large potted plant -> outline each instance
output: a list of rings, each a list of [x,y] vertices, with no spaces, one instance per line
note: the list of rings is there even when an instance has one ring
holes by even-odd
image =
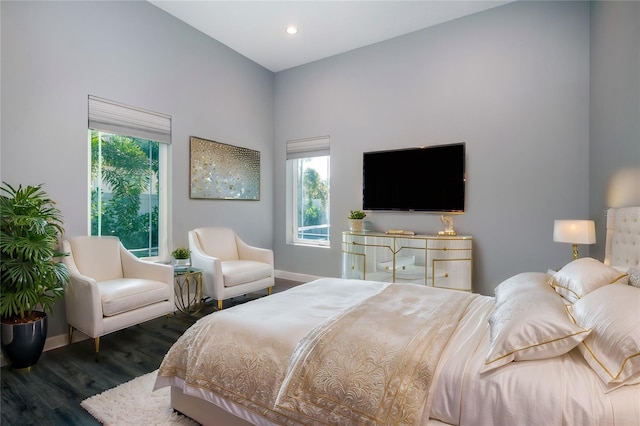
[[[57,259],[66,254],[58,252],[59,238],[63,231],[63,223],[61,213],[40,185],[14,188],[4,181],[0,191],[0,306],[2,351],[9,364],[14,368],[29,368],[37,362],[43,350],[46,339],[48,322],[47,312],[52,312],[53,305],[57,299],[63,296],[65,283],[70,279],[66,266]]]

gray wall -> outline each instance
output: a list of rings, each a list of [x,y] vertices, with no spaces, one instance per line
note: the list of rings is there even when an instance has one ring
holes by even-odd
[[[88,171],[87,98],[89,94],[169,114],[173,123],[172,168],[172,214],[173,247],[187,244],[187,230],[202,225],[226,225],[234,227],[247,242],[271,248],[273,237],[273,74],[146,2],[135,1],[111,2],[2,2],[1,6],[2,66],[2,180],[15,184],[43,184],[64,215],[66,236],[86,235],[88,211],[87,176]],[[191,135],[258,150],[261,154],[261,201],[189,200],[189,139]],[[49,336],[65,333],[66,325],[63,303],[59,303],[55,309]]]
[[[590,217],[596,221],[597,231],[597,243],[590,253],[595,257],[604,258],[605,226],[605,212],[607,207],[640,205],[640,2],[607,2],[592,3],[591,26],[591,78],[590,185]]]
[[[582,2],[516,2],[411,34],[276,74],[275,188],[284,188],[285,140],[324,135],[331,135],[331,249],[288,246],[285,240],[285,192],[275,192],[275,248],[280,269],[319,275],[339,276],[341,231],[347,229],[348,210],[361,207],[362,153],[366,151],[467,141],[467,183],[466,214],[453,218],[456,231],[474,236],[473,291],[491,295],[495,286],[510,275],[524,271],[541,271],[560,267],[571,260],[571,247],[552,241],[553,219],[589,218],[589,4]],[[406,229],[422,233],[434,233],[443,228],[439,215],[420,213],[374,213],[367,217],[377,230]]]

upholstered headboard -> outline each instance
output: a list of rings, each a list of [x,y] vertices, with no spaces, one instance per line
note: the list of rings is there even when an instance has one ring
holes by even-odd
[[[622,269],[630,267],[640,267],[640,207],[625,207],[623,208],[612,208],[607,210],[605,254],[604,263],[608,265]]]

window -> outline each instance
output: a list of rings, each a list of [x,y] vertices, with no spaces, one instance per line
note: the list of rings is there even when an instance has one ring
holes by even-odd
[[[168,162],[170,135],[170,117],[126,106],[94,97],[89,97],[90,191],[91,208],[89,221],[90,235],[110,235],[119,237],[125,247],[139,258],[165,259],[168,255]],[[163,123],[159,129],[157,123]]]
[[[288,193],[288,204],[289,208],[288,221],[288,226],[290,233],[288,240],[295,244],[306,244],[322,246],[329,246],[330,240],[330,210],[329,206],[330,192],[330,170],[329,137],[322,137],[310,139],[287,141]]]

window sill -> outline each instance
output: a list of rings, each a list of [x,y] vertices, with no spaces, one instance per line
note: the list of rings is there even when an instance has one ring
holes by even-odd
[[[305,247],[320,248],[329,249],[331,248],[330,243],[326,244],[317,244],[301,242],[289,242],[286,244],[301,247]]]

